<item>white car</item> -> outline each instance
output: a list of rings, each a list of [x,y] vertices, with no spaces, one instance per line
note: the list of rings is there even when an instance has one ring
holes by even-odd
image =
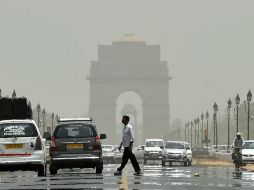
[[[144,164],[148,163],[147,162],[147,160],[160,160],[160,161],[162,160],[162,156],[164,145],[164,141],[161,139],[146,139],[145,143],[144,152]]]
[[[115,149],[113,145],[101,145],[102,147],[102,157],[105,158],[113,158],[115,153],[114,154],[114,149]]]
[[[171,166],[173,162],[180,162],[184,163],[184,166],[191,165],[192,157],[192,153],[189,151],[189,159],[187,156],[187,150],[190,150],[190,149],[189,145],[185,142],[179,141],[167,141],[165,144],[164,153],[163,151],[162,165],[165,166],[165,163],[168,162],[169,162],[170,167]]]
[[[247,140],[245,141],[244,142],[244,146],[242,150],[242,162],[245,164],[249,163],[254,164],[254,140]]]
[[[37,171],[38,176],[46,176],[46,162],[45,143],[42,137],[36,124],[33,120],[18,120],[4,120],[0,121],[0,171],[9,171],[24,170]]]

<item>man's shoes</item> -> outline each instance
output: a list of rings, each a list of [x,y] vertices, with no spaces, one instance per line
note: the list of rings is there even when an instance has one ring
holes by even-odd
[[[116,176],[121,176],[122,175],[122,171],[117,171],[113,174]]]
[[[141,171],[136,171],[133,175],[137,176],[141,176],[142,175]]]

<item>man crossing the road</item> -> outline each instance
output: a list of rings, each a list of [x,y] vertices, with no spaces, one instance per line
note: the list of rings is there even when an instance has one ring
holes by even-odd
[[[122,119],[122,123],[124,124],[123,128],[122,141],[118,149],[121,150],[122,145],[124,149],[124,150],[122,158],[122,162],[121,165],[114,174],[115,175],[119,176],[122,175],[122,171],[130,158],[133,167],[135,171],[134,175],[141,175],[141,170],[139,164],[136,159],[135,155],[132,152],[132,148],[134,140],[133,130],[131,125],[129,123],[129,116],[125,115],[124,115]]]

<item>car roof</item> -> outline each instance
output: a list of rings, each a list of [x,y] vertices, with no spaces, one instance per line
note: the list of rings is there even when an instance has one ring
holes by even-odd
[[[167,144],[168,142],[171,143],[178,143],[185,144],[189,144],[189,143],[181,141],[166,141]]]
[[[94,120],[91,118],[61,118],[57,121],[60,123],[65,122],[71,122],[80,121],[91,122]]]
[[[35,121],[34,120],[26,119],[13,119],[11,120],[0,120],[0,124],[7,123],[32,123],[36,125]]]
[[[162,139],[146,139],[146,141],[163,141],[164,143],[164,140]]]

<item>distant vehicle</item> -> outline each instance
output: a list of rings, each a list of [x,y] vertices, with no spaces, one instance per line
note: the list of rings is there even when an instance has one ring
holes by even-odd
[[[162,160],[162,156],[164,145],[164,141],[161,139],[147,139],[145,140],[144,155],[144,164],[146,164],[148,160],[157,160],[161,161]]]
[[[191,165],[191,160],[188,160],[193,158],[191,157],[187,158],[187,150],[190,150],[189,144],[186,144],[186,142],[178,141],[167,141],[165,144],[165,148],[163,154],[162,162],[162,166],[165,166],[165,163],[168,162],[169,162],[169,165],[172,166],[172,163],[175,162],[180,162],[184,163],[184,166],[187,166],[189,161],[190,164],[188,165]]]
[[[44,141],[40,134],[39,130],[36,124],[33,120],[18,120],[4,120],[0,121],[0,151],[1,149],[0,158],[0,171],[9,171],[24,170],[37,171],[38,176],[46,176],[46,161],[45,146]]]
[[[102,145],[102,157],[106,159],[113,159],[115,154],[114,147],[113,145]]]
[[[51,160],[49,169],[51,174],[57,174],[57,170],[63,168],[96,168],[96,173],[102,173],[103,168],[102,151],[101,143],[100,139],[105,139],[107,135],[103,134],[99,136],[97,132],[96,127],[93,123],[87,123],[86,121],[82,121],[73,119],[70,121],[66,121],[58,124],[54,130],[51,142],[50,153]]]
[[[242,160],[243,164],[247,164],[249,163],[254,164],[254,140],[246,140],[245,139],[244,144],[242,151]]]

